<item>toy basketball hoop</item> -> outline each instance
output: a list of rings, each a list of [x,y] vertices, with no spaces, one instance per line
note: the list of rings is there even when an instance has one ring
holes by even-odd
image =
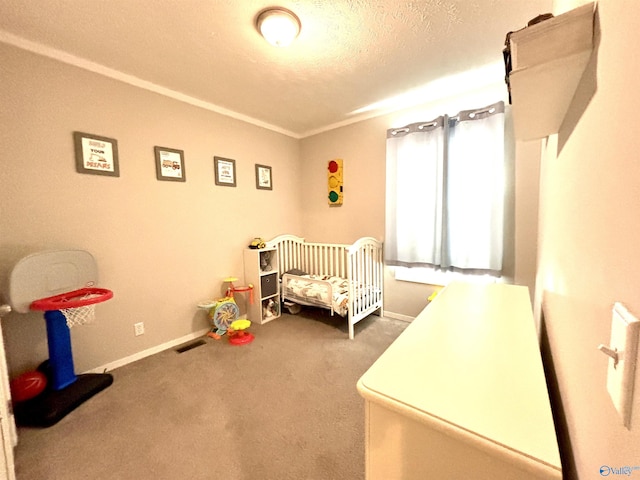
[[[100,391],[112,384],[113,376],[108,373],[86,373],[75,375],[70,332],[71,327],[92,322],[95,317],[95,305],[110,299],[114,296],[112,291],[96,287],[98,280],[98,271],[95,259],[89,252],[82,250],[48,250],[34,252],[18,259],[11,269],[4,294],[15,312],[26,314],[34,310],[43,312],[46,325],[49,358],[42,364],[47,366],[43,372],[47,378],[47,388],[38,395],[22,402],[17,402],[13,409],[19,425],[46,427],[54,424],[74,409]]]
[[[107,289],[91,287],[84,288],[37,300],[32,302],[30,306],[31,310],[48,311],[58,310],[64,315],[68,327],[72,328],[73,326],[91,323],[95,320],[95,305],[110,299],[113,297],[113,292]]]

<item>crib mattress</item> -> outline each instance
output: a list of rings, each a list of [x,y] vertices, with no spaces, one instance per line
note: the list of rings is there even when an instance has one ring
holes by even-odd
[[[288,299],[301,304],[330,308],[336,313],[342,316],[348,315],[348,282],[346,279],[339,277],[319,275],[306,275],[302,276],[284,275],[282,288],[284,298]]]

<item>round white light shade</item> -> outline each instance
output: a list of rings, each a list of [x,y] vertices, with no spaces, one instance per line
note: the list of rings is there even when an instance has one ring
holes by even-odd
[[[289,45],[296,38],[300,31],[301,25],[297,16],[288,10],[279,8],[268,9],[260,13],[257,19],[257,25],[258,29],[266,40],[273,45],[279,47],[284,47]]]

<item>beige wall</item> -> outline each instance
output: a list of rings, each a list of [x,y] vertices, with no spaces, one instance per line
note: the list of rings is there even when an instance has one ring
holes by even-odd
[[[303,170],[301,183],[305,199],[303,233],[308,240],[349,242],[366,235],[384,239],[386,130],[413,122],[429,120],[445,113],[453,115],[460,110],[484,106],[506,98],[506,86],[502,82],[471,91],[461,90],[453,96],[437,99],[415,107],[374,118],[303,139],[300,144]],[[509,276],[515,283],[528,286],[532,293],[535,280],[535,267],[536,257],[539,147],[518,143],[516,147],[516,156],[514,176],[515,206],[512,212],[514,219],[510,235],[516,238],[508,262]],[[432,286],[396,280],[391,268],[385,268],[385,311],[393,316],[413,318],[426,306],[428,296],[435,290]],[[344,162],[344,204],[339,207],[327,205],[326,163],[333,158],[342,158]],[[421,206],[416,205],[416,213]]]
[[[301,234],[311,241],[349,243],[362,236],[384,237],[385,141],[386,129],[505,99],[506,90],[502,82],[472,91],[461,91],[419,106],[335,129],[299,141],[8,46],[0,46],[3,63],[2,124],[12,126],[3,133],[2,184],[1,246],[6,251],[18,245],[83,248],[95,254],[101,273],[100,284],[115,291],[115,299],[98,307],[98,320],[94,326],[71,330],[77,372],[108,364],[207,328],[206,316],[194,306],[200,301],[220,295],[223,278],[230,275],[242,276],[242,249],[253,236],[272,237],[281,233]],[[532,286],[537,234],[537,169],[538,150],[518,146],[515,176],[516,202],[514,270],[516,283]],[[9,362],[13,373],[35,366],[47,356],[45,328],[40,314],[10,315],[5,321]],[[76,174],[71,133],[74,129],[118,139],[121,176],[116,178]],[[423,309],[434,287],[395,280],[390,269],[386,273],[386,312],[411,319]],[[184,149],[187,180],[185,184],[155,180],[153,145]],[[335,158],[345,159],[345,205],[331,208],[327,202],[326,161]],[[213,154],[237,159],[238,188],[226,188],[213,185]],[[257,191],[254,186],[254,163],[273,165],[274,191]],[[140,337],[133,337],[133,324],[144,320],[147,333]]]
[[[640,369],[636,369],[632,429],[623,427],[606,390],[607,357],[596,349],[599,343],[609,343],[612,305],[619,300],[632,312],[640,316],[640,162],[637,155],[640,150],[640,96],[638,92],[640,57],[629,54],[640,39],[640,3],[634,0],[599,0],[596,25],[599,44],[583,78],[561,131],[545,144],[541,173],[541,193],[538,283],[536,293],[536,309],[543,312],[546,334],[542,341],[553,363],[552,388],[560,418],[558,425],[567,463],[566,478],[599,478],[600,466],[640,466]],[[556,13],[583,2],[556,1]]]
[[[255,235],[270,238],[283,232],[299,233],[301,222],[299,144],[297,140],[201,109],[0,43],[1,64],[0,114],[1,134],[0,246],[4,257],[17,246],[68,247],[88,250],[97,258],[101,286],[114,290],[114,299],[98,306],[95,325],[71,329],[76,372],[83,372],[208,328],[205,311],[195,308],[199,301],[220,297],[223,279],[231,275],[243,277],[242,250]],[[44,321],[40,313],[11,314],[3,322],[8,360],[12,374],[31,368],[48,357]],[[114,138],[119,142],[120,178],[75,173],[72,131],[76,130]],[[157,145],[185,150],[186,183],[157,181],[153,147]],[[215,186],[213,172],[213,155],[236,159],[238,188]],[[254,163],[270,165],[273,169],[273,192],[255,189]],[[133,323],[144,321],[146,334],[135,338]]]

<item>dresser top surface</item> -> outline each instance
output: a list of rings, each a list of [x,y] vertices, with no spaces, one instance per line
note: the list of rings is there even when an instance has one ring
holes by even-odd
[[[541,357],[527,288],[500,284],[483,285],[455,283],[445,288],[427,308],[416,318],[360,379],[358,388],[364,399],[407,411],[413,416],[426,420],[444,422],[493,443],[559,469],[560,459]]]

